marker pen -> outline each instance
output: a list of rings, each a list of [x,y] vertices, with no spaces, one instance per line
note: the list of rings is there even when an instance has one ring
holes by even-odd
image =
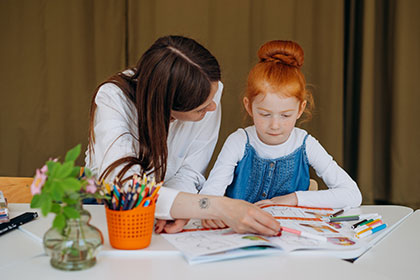
[[[330,218],[335,217],[350,209],[352,207],[344,207],[344,208],[337,211],[329,216]]]
[[[379,225],[369,230],[362,233],[360,233],[356,234],[356,237],[361,238],[368,236],[377,232],[386,228],[387,226],[386,224],[382,224],[380,225]]]
[[[352,221],[359,221],[365,219],[372,216],[372,214],[359,214],[361,215],[343,216],[333,217],[329,219],[329,222],[335,222]]]
[[[328,241],[326,237],[301,231],[294,229],[285,227],[281,227],[281,228],[283,231],[298,235],[299,236],[305,237],[307,238],[314,239],[324,242]]]

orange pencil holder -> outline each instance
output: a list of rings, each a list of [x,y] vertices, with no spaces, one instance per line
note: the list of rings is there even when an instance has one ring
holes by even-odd
[[[153,230],[155,207],[155,203],[153,203],[146,207],[139,206],[130,210],[121,210],[123,211],[112,210],[105,207],[106,211],[107,224],[110,243],[113,248],[119,249],[132,250],[145,248],[150,245]]]

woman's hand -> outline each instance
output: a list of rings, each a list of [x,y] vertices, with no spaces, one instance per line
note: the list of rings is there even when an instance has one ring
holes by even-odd
[[[286,195],[274,197],[270,199],[264,200],[259,201],[254,204],[259,207],[260,207],[271,204],[280,204],[284,205],[297,206],[298,204],[298,202],[297,197],[295,193],[291,193]]]
[[[238,233],[255,233],[270,236],[277,235],[280,230],[280,224],[273,216],[254,205],[242,200],[231,199],[226,197],[222,197],[216,201],[219,211],[218,216],[224,223]]]
[[[155,232],[159,234],[160,233],[176,233],[181,231],[188,222],[190,220],[186,219],[177,219],[173,221],[171,220],[160,220],[158,219],[155,225]]]
[[[236,232],[241,233],[255,233],[270,236],[277,235],[280,230],[280,223],[270,214],[256,206],[246,201],[217,196],[194,194],[180,192],[176,197],[172,205],[170,212],[171,216],[176,219],[194,218],[212,220],[221,220],[226,225],[231,228]],[[158,230],[162,230],[160,224]]]

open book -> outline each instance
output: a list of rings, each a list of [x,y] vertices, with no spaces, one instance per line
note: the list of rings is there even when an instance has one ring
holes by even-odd
[[[270,237],[252,234],[238,234],[229,229],[220,229],[216,230],[202,229],[200,220],[191,220],[186,227],[183,232],[175,234],[163,234],[164,238],[183,253],[188,262],[192,264],[249,256],[287,253],[292,252],[300,252],[332,255],[344,259],[356,258],[369,248],[368,243],[370,239],[357,239],[351,227],[354,222],[329,223],[327,218],[337,209],[327,208],[316,208],[275,205],[269,205],[262,208],[280,221],[281,226],[316,235],[325,237],[326,241],[303,237],[283,231],[280,236]]]

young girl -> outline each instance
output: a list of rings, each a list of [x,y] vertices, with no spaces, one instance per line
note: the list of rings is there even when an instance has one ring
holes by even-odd
[[[248,77],[248,84],[243,102],[246,110],[253,120],[255,124],[244,129],[239,129],[228,137],[211,173],[200,194],[225,195],[232,198],[238,198],[260,205],[271,203],[304,206],[327,207],[355,207],[361,205],[361,194],[356,184],[351,178],[333,159],[315,138],[302,129],[295,127],[296,121],[305,113],[310,115],[310,108],[313,102],[311,93],[306,90],[305,78],[300,69],[303,64],[303,50],[297,43],[289,41],[271,41],[264,44],[257,53],[260,60],[251,71]],[[316,172],[324,181],[329,189],[317,191],[307,191],[309,186],[309,166],[313,167]]]
[[[91,104],[90,136],[85,165],[102,179],[113,180],[116,176],[123,178],[146,171],[153,174],[158,182],[164,180],[165,184],[160,190],[155,215],[158,219],[156,231],[176,232],[182,229],[188,218],[218,219],[223,221],[239,232],[256,232],[268,235],[276,235],[280,228],[279,223],[267,213],[252,204],[243,201],[220,197],[197,195],[197,189],[205,182],[203,173],[207,166],[218,138],[221,110],[219,104],[223,88],[219,66],[215,57],[205,48],[193,39],[180,36],[165,36],[157,40],[141,57],[136,67],[115,75],[99,86]],[[176,219],[173,223],[166,221]]]

